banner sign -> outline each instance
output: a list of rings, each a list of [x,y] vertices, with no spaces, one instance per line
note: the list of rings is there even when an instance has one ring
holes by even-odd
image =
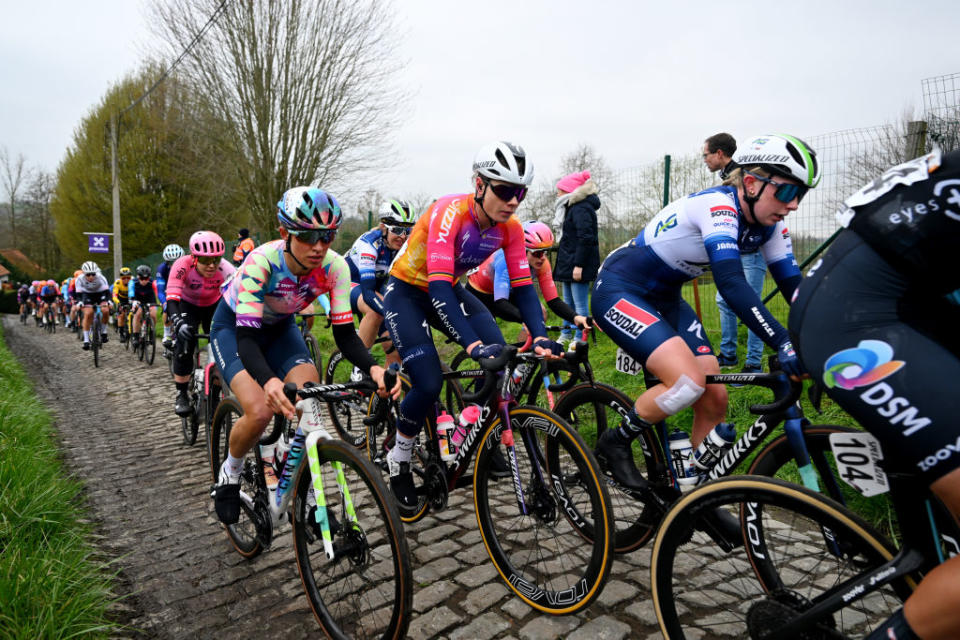
[[[109,253],[109,236],[105,234],[88,234],[89,242],[89,252],[94,253]]]

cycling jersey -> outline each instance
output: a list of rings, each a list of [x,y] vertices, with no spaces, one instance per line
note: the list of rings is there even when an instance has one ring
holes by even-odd
[[[145,284],[138,279],[132,279],[129,284],[127,296],[130,300],[134,300],[138,301],[142,304],[155,304],[157,301],[157,288],[156,283],[152,280],[148,280]]]
[[[307,307],[322,293],[331,293],[331,320],[334,325],[353,324],[353,317],[349,301],[350,282],[349,269],[343,257],[329,249],[321,266],[302,276],[296,276],[290,270],[284,258],[285,240],[276,240],[257,247],[248,255],[240,269],[223,287],[223,299],[235,313],[237,327],[259,328],[265,325],[274,325]]]
[[[166,287],[166,297],[172,301],[184,301],[198,307],[206,307],[217,303],[221,295],[220,288],[223,283],[235,270],[232,264],[221,258],[218,268],[214,275],[208,278],[203,277],[196,268],[195,258],[188,254],[177,259],[173,264],[170,270],[171,275]]]
[[[676,300],[684,282],[700,276],[709,265],[719,292],[748,328],[775,349],[788,339],[786,329],[775,320],[745,280],[740,259],[740,253],[760,251],[785,298],[790,299],[800,279],[799,269],[793,255],[789,234],[782,221],[770,227],[748,222],[744,219],[736,188],[731,186],[720,186],[689,195],[670,204],[652,219],[635,238],[610,254],[602,265],[594,288],[598,291],[603,287],[608,294],[622,289],[644,299]],[[594,317],[608,316],[605,330],[618,322],[631,324],[630,338],[638,338],[643,318],[617,308],[613,300],[610,307],[598,309],[594,303]]]
[[[127,304],[128,300],[128,288],[129,282],[124,285],[122,278],[118,278],[113,282],[112,293],[114,302],[118,305]]]
[[[380,291],[389,274],[390,266],[397,252],[390,248],[380,228],[374,228],[359,237],[345,256],[350,271],[351,281],[361,288],[361,294],[367,305],[377,313],[383,315],[382,302],[375,292]]]
[[[162,262],[157,268],[155,275],[155,279],[159,302],[165,306],[166,300],[166,284],[169,277],[171,263],[166,262]]]
[[[41,288],[39,296],[45,299],[52,297],[50,296],[55,297],[59,295],[59,288],[55,285],[45,285]]]
[[[89,280],[83,275],[75,279],[74,284],[75,291],[81,293],[92,293],[109,292],[110,286],[105,277],[98,271],[94,280]]]
[[[29,298],[30,292],[29,287],[24,286],[19,288],[17,292],[17,297],[18,303],[22,304],[26,302]]]
[[[471,287],[482,293],[492,294],[495,300],[510,298],[511,286],[504,253],[501,248],[488,258],[477,268],[468,274],[468,281]],[[540,269],[535,272],[544,301],[548,302],[558,297],[550,262],[544,259]]]

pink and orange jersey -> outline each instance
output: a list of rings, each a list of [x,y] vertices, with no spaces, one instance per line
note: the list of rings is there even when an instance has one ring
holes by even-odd
[[[501,250],[488,257],[475,271],[470,272],[468,279],[471,287],[481,292],[493,295],[495,300],[509,298],[511,287],[506,271],[506,263]],[[558,295],[552,273],[552,268],[549,260],[544,259],[539,270],[534,271],[545,303],[555,299]]]
[[[472,194],[442,196],[419,218],[408,240],[395,259],[390,272],[394,277],[427,291],[430,281],[446,281],[452,283],[468,271],[478,266],[499,249],[503,247],[511,287],[532,284],[530,269],[526,257],[522,223],[514,217],[481,232],[475,211]]]
[[[199,307],[207,307],[217,302],[221,295],[220,288],[223,283],[235,270],[232,264],[221,258],[218,269],[211,278],[204,278],[195,267],[195,258],[189,253],[175,260],[170,270],[170,277],[166,285],[166,298],[170,300],[181,300]]]

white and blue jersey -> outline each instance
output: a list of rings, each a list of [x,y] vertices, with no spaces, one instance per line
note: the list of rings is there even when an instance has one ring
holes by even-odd
[[[360,288],[360,294],[369,307],[383,316],[382,302],[376,292],[381,290],[389,275],[390,267],[397,252],[389,248],[384,236],[379,227],[370,230],[358,238],[345,256],[350,270],[350,277],[355,289]],[[356,295],[352,294],[351,301],[355,304]]]

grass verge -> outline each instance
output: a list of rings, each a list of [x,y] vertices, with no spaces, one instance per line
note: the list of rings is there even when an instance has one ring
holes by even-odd
[[[119,630],[119,624],[110,620],[108,609],[115,600],[110,572],[90,542],[93,530],[84,521],[80,482],[66,478],[53,437],[51,417],[34,393],[24,371],[7,347],[0,327],[0,438],[0,639],[68,638],[78,636],[107,637]]]

